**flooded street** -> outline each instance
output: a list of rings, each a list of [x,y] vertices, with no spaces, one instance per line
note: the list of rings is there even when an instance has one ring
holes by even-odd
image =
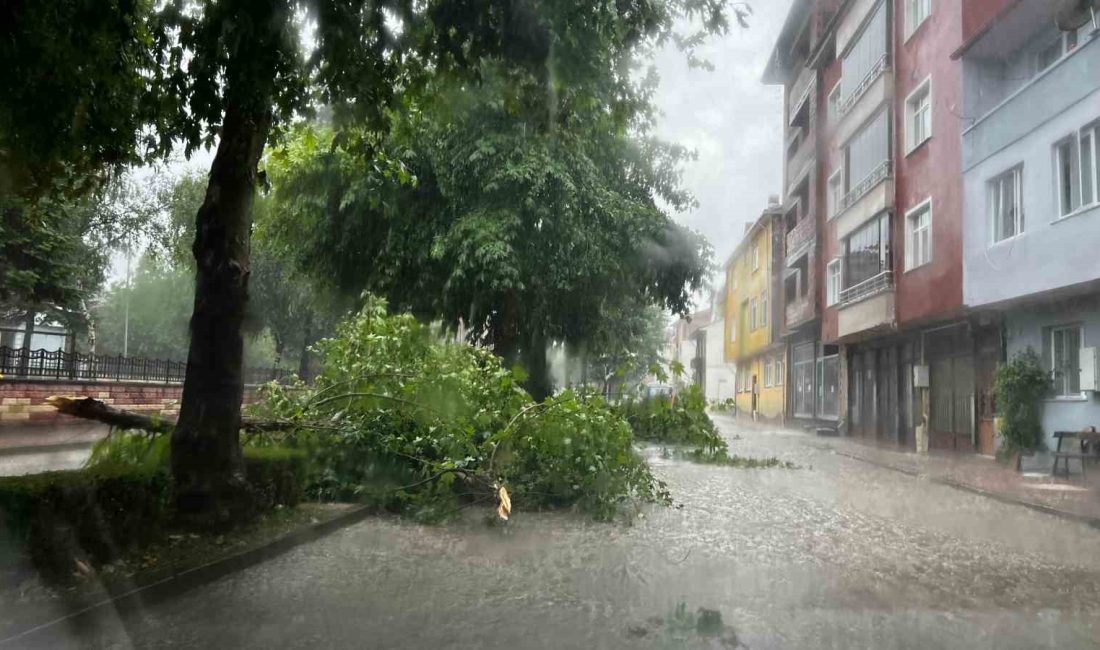
[[[654,648],[729,647],[770,648],[1080,648],[1100,646],[1100,532],[1086,526],[894,472],[833,453],[829,447],[848,443],[787,431],[745,430],[719,419],[732,453],[794,461],[800,469],[740,470],[652,458],[655,470],[669,485],[678,506],[650,509],[632,526],[598,524],[568,513],[518,513],[507,526],[486,526],[480,512],[455,525],[431,527],[373,518],[124,620],[105,616],[96,630],[58,630],[73,635],[70,647],[89,647],[76,634],[99,636],[99,647],[386,648]],[[717,631],[697,633],[696,618],[722,616]]]

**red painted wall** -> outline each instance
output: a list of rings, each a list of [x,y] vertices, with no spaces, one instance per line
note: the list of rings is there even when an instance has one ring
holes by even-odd
[[[975,2],[960,3],[955,0],[933,0],[931,14],[906,41],[902,10],[896,11],[894,23],[895,122],[894,141],[896,216],[893,223],[897,318],[901,326],[924,320],[952,316],[962,307],[961,92],[961,63],[950,58],[962,39],[961,5],[979,5]],[[905,213],[928,198],[932,200],[932,262],[905,273]],[[905,99],[927,78],[931,78],[932,120],[932,137],[907,155],[906,150]]]
[[[948,0],[950,4],[962,4],[962,33],[960,45],[970,40],[976,36],[996,17],[1006,9],[1020,1],[1021,0],[964,0],[960,2],[956,0]]]
[[[835,220],[828,220],[828,179],[842,163],[839,149],[840,143],[834,135],[834,124],[829,122],[827,115],[828,94],[841,77],[842,68],[840,60],[834,60],[823,68],[820,75],[821,85],[821,103],[825,112],[822,116],[820,129],[822,146],[819,157],[819,180],[822,229],[818,230],[821,234],[819,271],[822,321],[821,332],[822,342],[833,343],[837,340],[837,310],[827,306],[827,280],[826,267],[830,261],[841,255],[841,247],[836,237]]]

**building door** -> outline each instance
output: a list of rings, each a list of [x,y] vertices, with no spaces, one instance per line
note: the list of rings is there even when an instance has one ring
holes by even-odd
[[[974,361],[972,344],[969,329],[965,324],[929,333],[925,342],[926,347],[925,354],[930,366],[931,415],[930,446],[934,448],[971,451],[975,449],[975,414]]]

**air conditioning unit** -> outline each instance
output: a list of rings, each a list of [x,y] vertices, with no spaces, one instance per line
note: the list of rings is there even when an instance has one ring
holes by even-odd
[[[1089,347],[1085,348],[1081,348],[1079,357],[1080,365],[1080,387],[1082,391],[1100,391],[1100,355],[1097,355],[1097,347]]]

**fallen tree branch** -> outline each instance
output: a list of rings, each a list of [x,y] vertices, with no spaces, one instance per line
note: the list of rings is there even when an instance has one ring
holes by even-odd
[[[173,419],[115,408],[99,400],[89,397],[50,396],[44,401],[60,413],[80,418],[101,422],[120,429],[136,429],[156,433],[170,434],[174,429],[177,422]],[[288,421],[264,420],[241,416],[241,429],[248,432],[282,431],[304,425]]]

